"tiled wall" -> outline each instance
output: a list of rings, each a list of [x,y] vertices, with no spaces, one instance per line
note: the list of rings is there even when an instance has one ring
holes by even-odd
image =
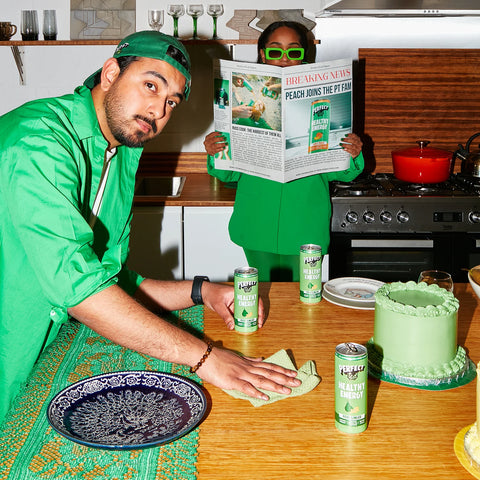
[[[134,32],[136,25],[136,0],[110,0],[108,3],[103,0],[70,0],[70,38],[83,40],[94,39],[117,39],[122,38]]]

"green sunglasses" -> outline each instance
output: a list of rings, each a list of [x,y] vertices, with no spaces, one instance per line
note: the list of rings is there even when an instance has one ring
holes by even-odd
[[[298,47],[291,48],[284,50],[281,48],[271,47],[273,48],[264,48],[265,54],[265,58],[268,60],[278,60],[282,58],[286,54],[289,60],[304,60],[304,48]]]

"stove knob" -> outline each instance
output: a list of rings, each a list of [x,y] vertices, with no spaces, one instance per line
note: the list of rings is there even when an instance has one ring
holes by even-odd
[[[384,223],[390,223],[392,220],[392,215],[390,212],[386,211],[382,211],[380,214],[380,220]]]
[[[401,223],[406,223],[410,220],[409,215],[406,211],[400,211],[397,215],[397,220]]]
[[[476,211],[474,211],[469,213],[469,218],[470,222],[475,223],[480,223],[480,212]]]
[[[368,211],[363,214],[363,220],[367,223],[373,223],[375,219],[374,213],[370,211]]]
[[[353,211],[349,211],[346,215],[346,221],[353,224],[358,222],[358,215],[357,213]]]

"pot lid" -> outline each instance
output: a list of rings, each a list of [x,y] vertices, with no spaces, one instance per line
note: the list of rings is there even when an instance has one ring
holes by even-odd
[[[408,157],[421,158],[451,158],[452,152],[445,150],[433,147],[428,147],[429,141],[424,140],[420,140],[416,142],[419,145],[406,148],[402,148],[397,150],[392,151],[392,155],[400,155]]]

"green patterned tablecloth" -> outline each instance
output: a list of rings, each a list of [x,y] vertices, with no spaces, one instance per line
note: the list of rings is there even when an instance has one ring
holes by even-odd
[[[154,370],[182,375],[201,383],[198,377],[190,373],[188,367],[164,362],[121,347],[98,335],[87,327],[74,320],[64,325],[56,339],[44,352],[37,363],[27,383],[7,416],[0,433],[0,480],[61,479],[97,480],[134,479],[142,480],[157,479],[185,480],[197,478],[195,466],[198,442],[198,428],[171,443],[158,447],[139,450],[113,451],[90,448],[73,442],[59,435],[49,426],[46,416],[46,410],[49,402],[60,390],[74,382],[97,374],[125,370]],[[171,321],[200,335],[203,330],[203,306],[198,306],[171,314]]]

